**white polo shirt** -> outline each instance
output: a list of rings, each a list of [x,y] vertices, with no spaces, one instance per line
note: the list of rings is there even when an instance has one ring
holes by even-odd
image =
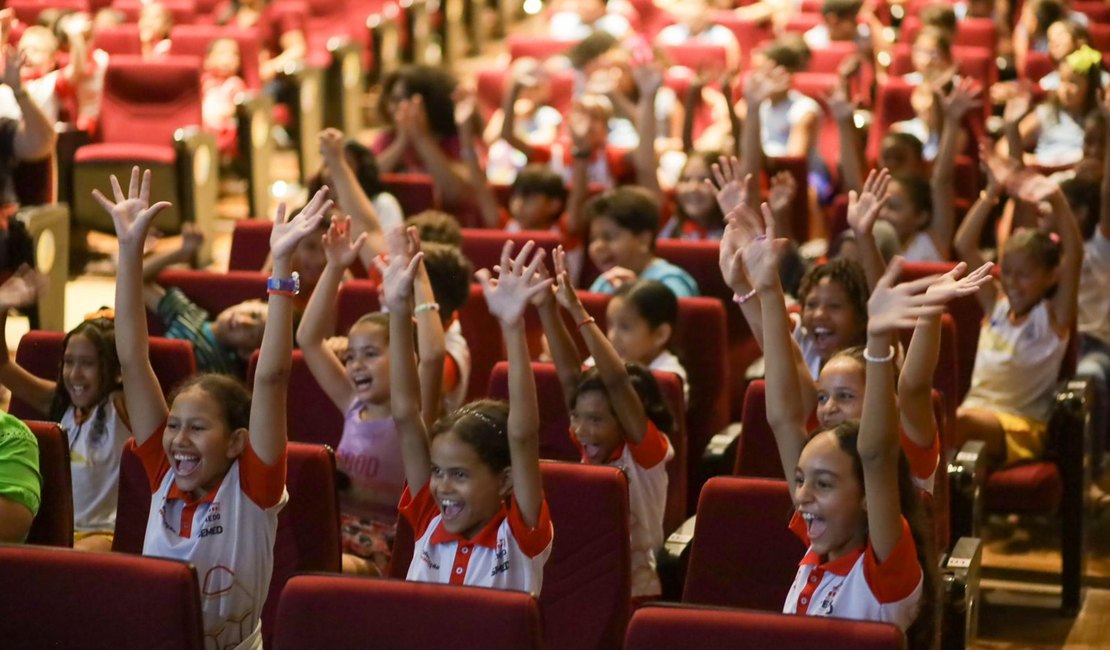
[[[879,563],[869,542],[866,547],[857,549],[835,560],[822,563],[820,557],[810,549],[800,563],[798,572],[785,601],[783,613],[800,614],[892,623],[905,632],[916,618],[923,593],[923,573],[917,559],[915,546],[908,523],[903,518],[901,537],[887,559]],[[809,541],[804,522],[796,512],[789,526],[808,546]]]
[[[523,520],[515,497],[510,497],[510,506],[502,505],[500,512],[489,521],[485,527],[470,539],[447,531],[442,525],[442,515],[430,492],[429,484],[425,484],[414,498],[406,486],[398,509],[413,528],[416,539],[411,562],[406,579],[410,581],[457,584],[527,592],[538,598],[542,586],[543,568],[552,550],[553,530],[546,500],[542,502],[539,520],[536,527],[530,529]]]
[[[194,564],[199,579],[206,648],[262,649],[260,616],[269,590],[273,567],[273,551],[279,512],[289,499],[285,489],[286,461],[285,456],[269,467],[256,456],[249,444],[241,456],[235,460],[219,485],[199,500],[192,500],[175,485],[175,476],[163,450],[161,427],[141,446],[136,446],[133,438],[129,443],[142,460],[153,492],[143,549],[143,555],[177,559]]]
[[[631,582],[631,597],[636,598],[654,597],[661,595],[661,585],[656,568],[656,553],[663,545],[663,522],[666,506],[668,483],[666,463],[674,457],[674,449],[667,438],[649,419],[644,437],[639,445],[626,443],[621,445],[606,464],[621,470],[626,476],[629,490]],[[571,439],[582,454],[582,463],[589,463],[572,430]]]
[[[59,424],[69,438],[75,531],[81,533],[99,532],[110,533],[115,529],[118,494],[120,461],[124,447],[132,437],[121,392],[113,393],[103,404],[98,405],[79,423],[75,407],[71,405],[64,413]]]

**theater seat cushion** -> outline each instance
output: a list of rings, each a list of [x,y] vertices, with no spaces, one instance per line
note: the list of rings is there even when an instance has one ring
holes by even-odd
[[[1005,468],[995,472],[989,478],[984,491],[986,508],[990,511],[996,511],[1020,513],[1054,513],[1061,501],[1063,488],[1062,480],[1056,465],[1049,462],[1031,462]]]

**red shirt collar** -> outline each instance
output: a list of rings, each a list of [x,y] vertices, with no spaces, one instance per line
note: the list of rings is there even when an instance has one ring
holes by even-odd
[[[469,539],[461,535],[446,530],[441,519],[430,539],[430,544],[442,544],[455,542],[461,546],[466,545],[475,545],[493,549],[497,548],[497,533],[501,524],[508,516],[508,510],[503,501],[500,510],[479,532]]]
[[[222,477],[220,482],[203,497],[195,500],[187,493],[179,489],[175,481],[171,483],[167,496],[167,500],[172,499],[180,499],[186,502],[187,505],[197,505],[203,503],[209,503],[213,502],[217,493],[222,485]]]

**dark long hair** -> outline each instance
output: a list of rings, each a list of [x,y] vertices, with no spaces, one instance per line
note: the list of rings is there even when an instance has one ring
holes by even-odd
[[[59,361],[55,389],[48,415],[53,421],[59,421],[73,403],[65,386],[63,374],[65,352],[73,335],[81,335],[90,341],[96,351],[100,377],[101,393],[98,397],[97,413],[94,417],[94,429],[96,420],[104,421],[106,414],[103,408],[110,399],[112,394],[121,389],[121,370],[115,343],[114,320],[107,318],[94,318],[83,322],[67,333],[63,340],[62,347],[63,360]]]

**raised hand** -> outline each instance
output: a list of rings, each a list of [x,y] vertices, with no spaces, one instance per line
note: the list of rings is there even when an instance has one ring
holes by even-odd
[[[768,201],[773,211],[777,214],[782,214],[789,210],[793,203],[797,189],[797,184],[793,174],[786,171],[780,171],[772,177],[769,192]]]
[[[758,196],[758,182],[751,174],[743,175],[741,164],[738,158],[734,156],[721,156],[718,163],[714,163],[711,167],[712,179],[705,180],[715,194],[718,205],[723,215],[727,215],[752,199]]]
[[[323,236],[322,240],[327,264],[339,269],[347,269],[358,257],[359,252],[365,241],[368,233],[363,232],[352,244],[351,237],[351,217],[347,216],[343,220],[333,219],[328,230]]]
[[[943,113],[950,120],[959,121],[970,109],[982,107],[982,103],[979,99],[982,88],[971,79],[965,77],[960,80],[947,95],[937,92]]]
[[[332,207],[333,201],[327,199],[328,187],[324,185],[297,215],[290,219],[286,220],[286,207],[284,203],[279,204],[270,238],[270,247],[274,259],[282,259],[287,260],[291,255],[301,240],[314,235],[318,236],[320,222]]]
[[[759,230],[748,246],[739,251],[743,263],[744,269],[754,289],[758,290],[773,289],[780,285],[779,265],[782,255],[789,243],[788,239],[775,237],[774,218],[771,208],[767,203],[763,203],[760,210],[762,218],[757,222],[751,214],[746,217]]]
[[[1000,157],[995,154],[992,147],[987,142],[981,142],[979,148],[982,165],[986,176],[988,193],[996,194],[1006,187],[1010,179],[1020,168],[1020,163],[1015,159],[1008,157]]]
[[[839,122],[854,120],[855,109],[856,107],[849,97],[846,84],[836,83],[830,91],[826,98],[826,103],[835,121]]]
[[[895,286],[894,282],[901,272],[904,258],[895,257],[873,290],[868,303],[868,332],[872,334],[890,333],[895,330],[916,327],[918,317],[937,315],[942,312],[944,300],[939,293],[931,295],[925,293],[928,288],[938,280],[938,276],[931,276],[899,284]]]
[[[498,277],[494,279],[489,269],[481,269],[475,274],[482,287],[489,311],[503,326],[516,326],[522,322],[525,309],[537,293],[550,290],[551,279],[539,279],[538,268],[542,263],[545,254],[542,248],[537,250],[533,241],[528,241],[514,259],[510,257],[515,244],[510,241],[503,247]]]
[[[471,86],[460,84],[453,93],[454,111],[454,119],[457,126],[465,128],[470,126],[477,110],[476,90]]]
[[[657,65],[649,64],[634,67],[631,74],[642,97],[646,96],[649,97],[654,95],[662,85],[664,77],[662,71]]]
[[[738,208],[726,215],[726,226],[719,246],[719,266],[726,285],[737,295],[744,295],[752,289],[752,285],[745,271],[742,253],[757,236],[764,235],[761,217],[746,204],[741,204]]]
[[[875,222],[881,210],[887,199],[887,192],[891,178],[889,171],[885,168],[878,171],[872,169],[865,182],[861,193],[857,194],[854,190],[849,193],[849,205],[847,213],[848,224],[857,236],[870,236]]]
[[[744,96],[750,110],[757,110],[759,104],[777,92],[781,92],[789,88],[790,80],[789,72],[781,66],[776,66],[768,70],[754,69],[749,75],[744,85]]]
[[[19,93],[23,87],[21,73],[21,69],[25,62],[24,56],[10,46],[4,46],[3,52],[4,60],[4,65],[3,76],[0,80],[6,85],[10,87],[13,93]]]
[[[574,146],[580,148],[586,146],[589,132],[591,118],[587,111],[580,103],[576,102],[572,107],[568,115],[568,122],[569,132]]]
[[[545,291],[541,291],[534,295],[531,300],[532,305],[538,308],[541,308],[550,304],[556,299],[552,289]],[[550,279],[551,275],[545,264],[541,263],[537,268],[536,276],[537,281],[541,281]]]
[[[182,254],[191,259],[195,256],[205,241],[205,235],[195,224],[186,222],[182,226],[182,240],[180,248]]]
[[[961,262],[952,269],[936,278],[934,282],[926,288],[926,294],[932,298],[937,298],[942,303],[946,303],[957,297],[972,295],[991,280],[991,271],[993,267],[993,263],[988,262],[964,276],[968,268],[966,263]]]
[[[566,260],[566,254],[561,244],[555,250],[553,257],[555,276],[554,295],[559,305],[568,311],[574,313],[573,308],[580,305],[580,299],[571,283]]]
[[[319,151],[324,160],[330,164],[341,160],[344,153],[344,148],[345,136],[340,130],[333,128],[327,128],[319,133],[318,137]]]
[[[407,242],[415,236],[415,229],[399,226],[386,235],[391,251],[387,258],[381,255],[375,257],[374,262],[383,278],[380,288],[381,301],[392,313],[408,309],[413,293],[413,283],[419,265],[423,258],[423,253],[418,251],[409,256],[408,252],[413,246]]]
[[[46,276],[24,264],[0,286],[0,309],[18,308],[28,306],[35,303],[39,294],[48,285]]]
[[[94,189],[92,194],[94,199],[111,215],[121,249],[142,252],[151,223],[158,213],[172,205],[168,202],[162,201],[150,206],[149,202],[151,175],[150,169],[140,173],[139,167],[135,166],[132,170],[128,192],[125,197],[116,175],[109,177],[112,187],[114,202],[105,197],[99,190]]]
[[[1023,86],[1018,88],[1017,93],[1005,103],[1003,114],[1003,120],[1006,125],[1015,126],[1028,114],[1031,109],[1032,103],[1032,96],[1028,87]]]

